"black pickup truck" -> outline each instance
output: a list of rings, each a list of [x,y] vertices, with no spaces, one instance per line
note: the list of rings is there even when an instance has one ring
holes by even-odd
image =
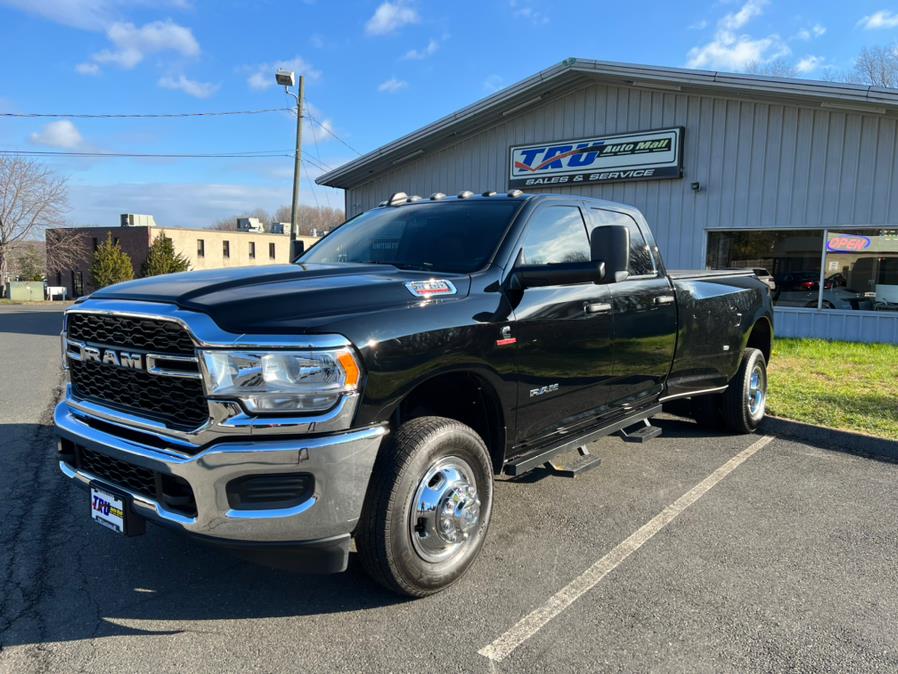
[[[147,519],[220,544],[275,556],[300,553],[310,571],[343,571],[353,537],[363,565],[374,578],[396,592],[419,597],[438,591],[460,578],[477,556],[490,525],[494,474],[516,475],[541,466],[569,475],[595,464],[585,445],[600,436],[619,432],[631,440],[646,440],[659,430],[648,421],[670,400],[687,405],[698,422],[749,434],[765,412],[766,373],[773,333],[769,288],[751,271],[668,272],[642,213],[626,205],[571,196],[529,195],[517,192],[409,197],[401,193],[337,228],[291,265],[192,272],[141,279],[102,289],[67,310],[62,340],[69,387],[55,414],[61,472],[90,491],[91,518],[124,536],[141,533]]]

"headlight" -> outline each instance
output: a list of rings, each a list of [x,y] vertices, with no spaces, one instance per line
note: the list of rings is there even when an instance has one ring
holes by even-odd
[[[357,390],[360,379],[360,368],[353,353],[346,349],[331,351],[278,351],[268,352],[246,351],[206,351],[202,352],[209,396],[238,398],[250,412],[272,413],[306,411],[323,411],[333,406],[344,393]]]

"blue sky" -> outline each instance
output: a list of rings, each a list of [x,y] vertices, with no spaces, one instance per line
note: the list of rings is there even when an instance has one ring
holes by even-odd
[[[282,65],[306,74],[306,95],[313,115],[352,147],[365,152],[568,57],[729,70],[786,58],[806,77],[849,70],[863,46],[894,44],[898,37],[898,3],[882,0],[845,3],[774,0],[739,0],[708,2],[550,2],[542,0],[494,0],[442,2],[419,0],[363,1],[135,0],[0,0],[0,112],[149,113],[243,110],[287,106],[292,103],[273,82],[273,70]],[[46,160],[70,179],[71,224],[115,224],[119,212],[153,213],[160,225],[205,226],[224,216],[262,206],[270,211],[290,201],[292,158],[258,159],[111,159],[57,158]],[[0,118],[0,149],[151,153],[213,153],[267,150],[290,153],[296,123],[286,112],[252,116],[140,120],[61,120]],[[304,153],[316,163],[333,168],[357,155],[313,123],[307,124]],[[302,201],[342,207],[342,192],[316,186],[307,178],[302,185]],[[306,175],[311,179],[321,171],[308,165]]]

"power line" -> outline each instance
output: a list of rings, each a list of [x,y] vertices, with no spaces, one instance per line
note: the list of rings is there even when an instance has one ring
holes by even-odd
[[[43,156],[75,157],[88,158],[172,158],[176,159],[189,158],[258,158],[293,157],[293,152],[273,151],[257,151],[201,154],[197,153],[117,153],[62,151],[4,150],[0,150],[0,155]]]
[[[314,115],[310,113],[307,107],[303,113],[314,123],[327,133],[356,154],[361,157],[362,153],[340,137],[334,132],[333,132],[329,126],[319,121]]]
[[[161,118],[208,117],[222,116],[253,115],[277,112],[289,112],[293,108],[269,108],[267,109],[232,111],[177,113],[141,113],[111,114],[65,113],[26,113],[4,112],[0,113],[0,117],[17,118],[69,118],[92,119],[128,119]]]
[[[333,170],[322,162],[308,157],[304,157],[303,161],[308,163],[315,168],[321,171],[326,172]]]
[[[320,209],[321,208],[316,189],[316,186],[313,180],[306,173],[303,177],[305,178],[311,189],[312,195],[316,205],[316,208]]]

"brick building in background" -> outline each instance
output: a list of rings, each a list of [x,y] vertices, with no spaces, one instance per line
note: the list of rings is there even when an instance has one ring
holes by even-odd
[[[66,269],[48,274],[47,280],[50,285],[67,287],[70,297],[77,297],[95,291],[89,272],[94,252],[109,234],[131,258],[137,277],[148,255],[150,244],[160,235],[172,240],[175,250],[189,260],[191,270],[231,267],[281,264],[290,263],[290,242],[288,234],[245,231],[230,231],[165,227],[156,225],[151,216],[138,216],[123,213],[121,227],[91,227],[65,228],[65,233],[77,233],[84,253]],[[48,260],[53,258],[53,230],[48,230],[47,245]],[[299,240],[307,250],[318,238],[300,236]]]

